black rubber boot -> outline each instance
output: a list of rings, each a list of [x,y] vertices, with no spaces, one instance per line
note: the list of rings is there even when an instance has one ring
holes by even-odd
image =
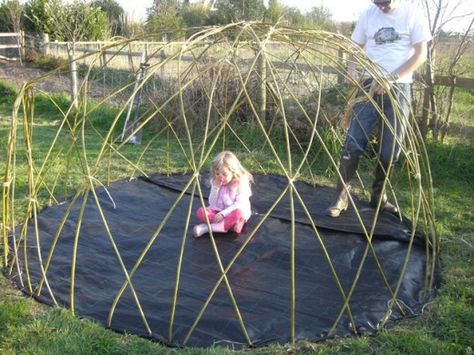
[[[342,212],[346,211],[349,203],[348,191],[350,191],[351,186],[348,184],[354,175],[357,169],[359,161],[359,157],[353,157],[346,159],[343,157],[340,162],[339,172],[343,180],[339,179],[336,189],[336,195],[334,201],[326,210],[326,215],[333,217],[338,217]],[[346,185],[346,188],[343,186]]]
[[[390,180],[390,176],[393,171],[394,167],[382,162],[378,162],[375,169],[374,176],[374,180],[372,188],[372,194],[370,204],[375,208],[376,208],[381,198],[380,209],[394,214],[398,214],[398,208],[394,205],[388,201],[387,194],[383,191],[384,183],[386,176],[388,180]],[[385,175],[388,170],[389,174]]]

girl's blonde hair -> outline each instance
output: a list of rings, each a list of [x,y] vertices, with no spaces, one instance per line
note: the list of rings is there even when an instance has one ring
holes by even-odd
[[[213,179],[218,169],[225,167],[232,173],[234,179],[237,179],[240,183],[241,187],[245,184],[249,185],[254,182],[252,174],[243,167],[238,159],[235,154],[229,151],[221,151],[213,160],[211,166],[211,179]]]

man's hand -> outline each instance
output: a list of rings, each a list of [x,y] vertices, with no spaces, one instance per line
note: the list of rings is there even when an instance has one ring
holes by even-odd
[[[374,94],[378,95],[382,95],[389,92],[392,85],[391,83],[379,84],[381,83],[375,83]]]
[[[395,72],[396,73],[391,73],[386,76],[383,84],[375,83],[374,93],[378,95],[381,95],[389,92],[394,83],[399,79],[399,75]]]

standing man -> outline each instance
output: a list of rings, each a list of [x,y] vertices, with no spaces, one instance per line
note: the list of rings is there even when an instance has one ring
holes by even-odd
[[[340,178],[337,185],[334,203],[326,211],[328,216],[337,217],[347,209],[349,201],[348,195],[350,188],[348,184],[357,170],[360,157],[364,152],[373,129],[380,123],[378,160],[375,170],[370,204],[377,206],[380,200],[381,209],[394,213],[398,212],[396,206],[390,203],[384,190],[385,178],[389,179],[393,166],[398,160],[401,149],[400,145],[404,138],[409,116],[411,98],[410,87],[413,72],[426,60],[427,42],[432,38],[428,24],[423,15],[412,3],[402,0],[373,0],[373,4],[361,14],[353,33],[351,39],[365,50],[369,58],[381,68],[389,83],[389,88],[376,84],[367,73],[362,73],[362,91],[359,96],[366,96],[372,84],[375,86],[371,89],[376,106],[368,100],[356,104],[353,109],[351,122],[344,145],[339,167]],[[355,82],[359,81],[359,74],[355,67],[355,63],[351,61],[348,68],[349,75]],[[385,93],[385,89],[390,90],[392,100]],[[384,113],[386,120],[380,118],[379,110]]]

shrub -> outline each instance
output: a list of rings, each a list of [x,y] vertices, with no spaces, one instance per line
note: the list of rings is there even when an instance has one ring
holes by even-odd
[[[24,58],[26,62],[32,63],[36,63],[39,57],[39,53],[32,49],[28,50],[27,50],[25,54],[25,58]]]
[[[63,67],[67,67],[68,63],[67,59],[41,54],[39,54],[35,59],[33,62],[39,67],[48,70],[52,70],[57,69]]]
[[[9,103],[7,104],[13,103],[17,95],[17,90],[13,85],[13,84],[2,81],[0,81],[0,104]]]

